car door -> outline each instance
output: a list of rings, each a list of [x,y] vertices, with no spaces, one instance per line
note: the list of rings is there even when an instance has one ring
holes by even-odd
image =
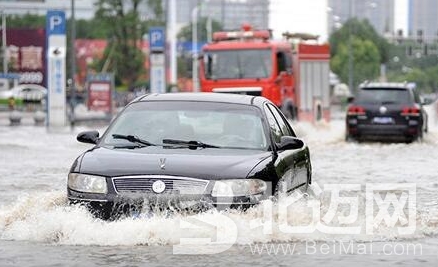
[[[275,166],[276,172],[279,179],[278,184],[279,184],[279,188],[282,192],[291,190],[297,184],[294,163],[294,150],[285,150],[283,151],[278,151],[278,156],[274,164]],[[273,138],[275,143],[280,143],[281,137],[285,135],[282,130],[269,105],[265,105],[265,111],[270,128]]]
[[[306,183],[308,179],[308,167],[309,157],[307,148],[303,146],[303,148],[291,150],[283,151],[279,152],[279,154],[283,154],[288,157],[292,157],[293,160],[294,178],[289,189],[292,189]],[[274,116],[277,122],[280,127],[283,136],[291,136],[296,137],[296,135],[293,131],[292,127],[289,124],[285,118],[280,112],[274,105],[269,104],[268,106],[270,110]]]

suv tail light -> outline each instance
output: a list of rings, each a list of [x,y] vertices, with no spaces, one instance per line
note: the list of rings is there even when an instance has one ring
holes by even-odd
[[[417,106],[413,106],[411,107],[404,107],[402,110],[401,115],[404,116],[419,116],[420,114],[420,110]]]
[[[351,115],[365,115],[365,109],[361,106],[357,106],[353,105],[348,108],[348,113],[346,114]]]

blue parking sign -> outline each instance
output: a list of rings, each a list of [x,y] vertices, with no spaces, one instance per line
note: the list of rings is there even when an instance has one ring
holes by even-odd
[[[66,31],[66,20],[65,13],[64,11],[56,10],[49,10],[48,12],[47,10],[46,21],[46,28],[47,36],[57,34],[61,35],[65,35]]]
[[[162,27],[151,27],[149,30],[149,37],[150,51],[153,52],[163,52],[165,49],[165,39],[164,28]]]

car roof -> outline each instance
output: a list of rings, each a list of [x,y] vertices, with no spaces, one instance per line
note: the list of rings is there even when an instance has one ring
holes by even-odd
[[[181,101],[204,102],[210,102],[225,103],[240,104],[260,106],[264,103],[270,101],[263,97],[238,94],[222,93],[165,93],[163,94],[149,94],[139,97],[136,101]]]
[[[416,86],[412,83],[410,83],[404,82],[405,83],[391,82],[364,82],[366,83],[362,83],[359,87],[361,89],[370,89],[374,88],[389,89],[405,89],[407,90],[416,88],[414,87]]]

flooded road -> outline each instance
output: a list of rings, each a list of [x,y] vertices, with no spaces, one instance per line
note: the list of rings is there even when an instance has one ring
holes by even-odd
[[[141,219],[127,218],[118,221],[108,222],[95,219],[83,207],[66,205],[66,179],[69,168],[74,159],[91,145],[76,143],[76,133],[89,128],[78,128],[73,131],[47,133],[46,129],[41,127],[23,126],[16,127],[0,126],[0,266],[185,266],[268,265],[279,266],[324,264],[329,266],[378,265],[436,266],[438,258],[438,129],[434,117],[430,119],[430,131],[422,142],[389,144],[383,143],[345,143],[343,121],[337,119],[331,123],[312,126],[305,124],[294,125],[297,131],[310,147],[313,167],[313,183],[308,196],[297,194],[275,201],[268,201],[244,212],[238,211],[224,212],[210,211],[195,218],[204,223],[219,222],[215,228],[199,224],[195,230],[181,223],[191,219],[183,214],[149,216]],[[178,255],[178,247],[184,238],[210,238],[212,242],[231,239],[232,243],[224,252],[210,255]],[[381,184],[389,186],[395,197],[379,224],[369,227],[367,193],[371,190],[379,190]],[[333,188],[350,188],[338,194],[345,200],[333,206]],[[371,213],[374,218],[381,216],[376,203]],[[385,215],[393,216],[400,215],[397,221],[386,220]],[[205,245],[197,248],[203,254],[209,251]],[[394,204],[398,201],[404,204],[401,210]],[[412,203],[414,210],[406,208]],[[408,229],[406,234],[399,230]],[[382,201],[389,199],[382,195]],[[410,195],[413,188],[415,194]]]

